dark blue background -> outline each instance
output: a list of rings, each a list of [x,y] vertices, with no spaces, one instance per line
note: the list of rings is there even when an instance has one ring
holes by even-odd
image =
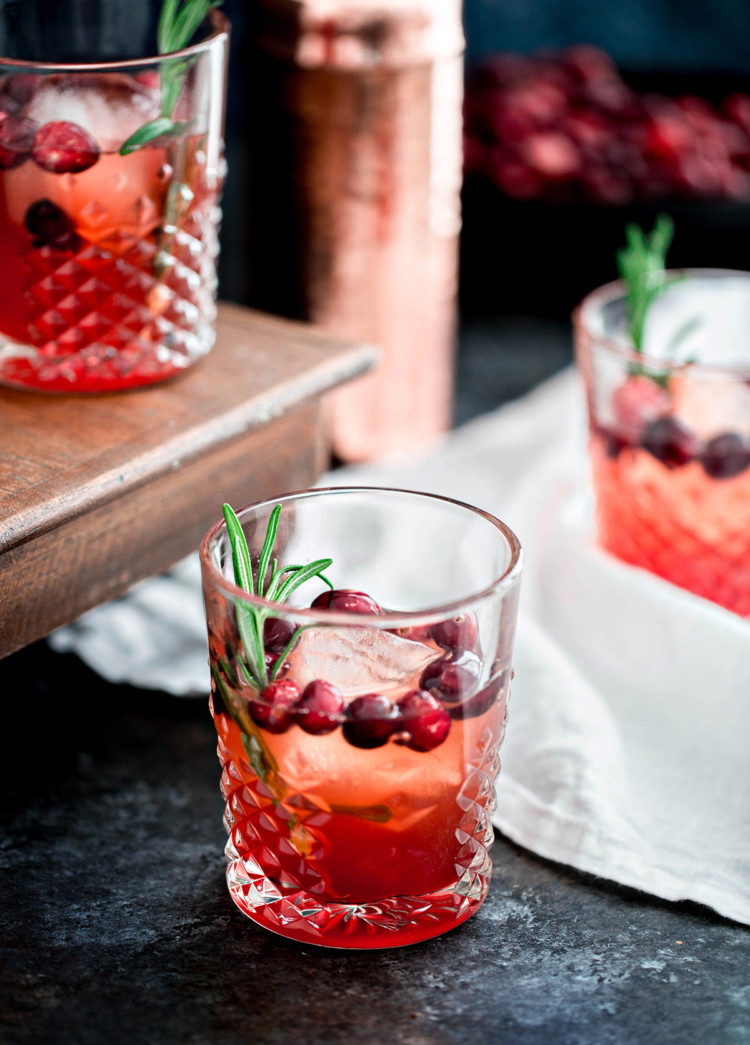
[[[595,44],[607,50],[620,65],[639,70],[717,71],[750,74],[750,0],[574,0],[465,0],[464,11],[468,57],[472,58],[493,50],[510,50],[525,53],[540,47],[553,48],[583,42]]]
[[[747,90],[750,74],[750,0],[463,0],[468,66],[487,53],[506,50],[523,53],[587,42],[604,48],[630,77],[637,89],[674,93],[697,93],[717,101],[733,90]],[[628,219],[649,227],[654,221],[655,208],[570,208],[503,200],[498,193],[465,193],[461,264],[462,316],[511,311],[567,317],[584,292],[614,275],[614,257]],[[220,272],[222,297],[272,310],[268,303],[248,297],[250,261],[248,244],[251,236],[249,143],[254,137],[247,118],[251,107],[265,104],[250,82],[253,64],[249,28],[256,0],[224,0],[224,9],[233,25],[227,120],[228,177],[225,191]],[[678,227],[670,258],[673,265],[700,265],[750,269],[750,206],[721,201],[670,207]]]
[[[489,52],[506,50],[527,53],[540,48],[558,48],[581,42],[594,44],[608,51],[619,65],[631,71],[718,72],[750,76],[750,0],[463,0],[468,64]],[[223,8],[233,24],[233,60],[229,70],[233,87],[229,99],[230,118],[234,121],[241,106],[241,81],[246,70],[248,18],[255,0],[224,0]]]
[[[509,50],[525,53],[538,48],[554,48],[582,42],[595,44],[607,50],[619,64],[635,69],[651,70],[710,71],[750,74],[750,0],[464,0],[464,16],[468,58],[474,58],[490,51]],[[237,43],[244,33],[247,11],[252,10],[253,0],[225,0],[223,8],[235,26]]]

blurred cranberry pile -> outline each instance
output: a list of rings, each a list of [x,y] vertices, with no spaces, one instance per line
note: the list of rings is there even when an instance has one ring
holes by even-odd
[[[556,202],[585,201],[614,205],[662,199],[750,199],[750,95],[732,93],[717,106],[696,96],[669,97],[658,94],[637,92],[625,83],[607,54],[592,46],[580,45],[558,53],[527,56],[503,54],[485,61],[468,82],[465,107],[465,172],[490,178],[508,197]]]

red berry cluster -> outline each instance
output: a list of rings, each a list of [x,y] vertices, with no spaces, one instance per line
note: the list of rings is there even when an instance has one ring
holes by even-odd
[[[616,430],[598,426],[599,433],[605,438],[608,456],[616,459],[624,449],[642,447],[669,469],[679,468],[697,459],[709,477],[715,479],[728,479],[738,475],[750,467],[750,439],[736,432],[721,433],[708,440],[703,440],[684,423],[670,413],[671,400],[667,392],[649,377],[642,375],[630,376],[616,391],[613,396]]]
[[[0,169],[10,169],[18,166],[29,158],[41,168],[54,174],[79,173],[91,167],[98,161],[101,151],[97,142],[85,129],[74,123],[62,120],[48,122],[41,126],[33,120],[19,114],[20,110],[8,111],[9,104],[0,91]]]
[[[29,159],[42,169],[55,174],[81,173],[91,167],[98,161],[101,151],[99,145],[85,129],[69,121],[52,121],[41,125],[22,114],[44,78],[30,74],[10,74],[0,82],[0,170],[9,170],[18,167]],[[73,252],[81,248],[82,243],[71,217],[55,203],[44,197],[30,205],[23,221],[35,247],[51,247],[55,250]]]
[[[469,613],[450,620],[442,621],[427,629],[401,629],[400,636],[432,643],[444,651],[423,670],[417,686],[396,701],[378,692],[360,695],[347,704],[339,688],[326,680],[316,679],[303,689],[289,677],[282,677],[288,665],[282,666],[280,675],[248,703],[248,711],[254,723],[266,731],[275,734],[286,732],[294,723],[311,735],[327,735],[340,727],[347,742],[358,748],[371,749],[383,746],[391,739],[416,751],[427,753],[442,744],[448,735],[454,718],[473,717],[486,711],[497,697],[503,680],[498,678],[478,692],[481,663],[476,653],[478,638],[476,619]],[[312,608],[357,614],[380,615],[382,611],[379,605],[365,593],[341,589],[324,593],[313,601]],[[279,618],[268,618],[264,624],[264,647],[271,664],[282,654],[294,636],[294,625]]]
[[[587,201],[611,205],[666,198],[709,198],[750,199],[750,96],[738,93],[727,97],[719,108],[695,96],[672,97],[639,93],[627,85],[606,53],[586,44],[557,53],[529,56],[499,55],[484,63],[468,81],[465,108],[465,170],[488,178],[510,197],[554,202]]]
[[[64,76],[44,77],[38,75],[20,73],[7,75],[0,80],[0,170],[12,170],[29,160],[45,171],[58,175],[82,173],[96,164],[101,156],[101,146],[84,127],[67,120],[50,121],[41,125],[28,116],[29,104],[38,90],[46,84],[54,84],[60,89],[77,87],[77,78]],[[50,247],[57,251],[78,251],[83,244],[71,217],[53,201],[43,197],[33,203],[26,212],[24,222],[34,247]],[[86,89],[110,95],[115,91],[120,102],[128,103],[136,95],[154,87],[154,81],[148,77],[158,74],[140,73],[132,77],[85,76]]]

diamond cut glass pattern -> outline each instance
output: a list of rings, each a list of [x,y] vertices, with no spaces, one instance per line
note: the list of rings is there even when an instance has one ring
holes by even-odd
[[[658,320],[665,344],[652,333],[648,347],[654,356],[639,355],[632,351],[624,324],[623,285],[617,282],[600,288],[586,298],[575,314],[576,353],[588,400],[590,453],[598,539],[601,546],[624,562],[643,569],[743,617],[750,617],[750,328],[745,323],[750,311],[750,275],[718,270],[686,270],[655,304],[664,306]],[[694,344],[683,346],[673,331],[686,330],[686,318],[693,322]]]
[[[410,562],[432,539],[452,541],[447,514],[473,553],[492,582],[476,604],[469,598],[410,627],[388,611],[362,616],[355,610],[330,616],[321,608],[273,606],[276,631],[291,636],[302,627],[280,660],[277,682],[260,683],[252,652],[253,630],[243,608],[215,564],[228,562],[213,542],[221,539],[221,526],[206,537],[201,550],[212,672],[211,707],[217,731],[226,833],[227,882],[233,902],[253,921],[288,938],[331,947],[378,948],[415,943],[443,933],[469,918],[481,905],[489,889],[498,752],[504,733],[520,568],[518,544],[502,524],[454,502],[398,491],[312,491],[284,499],[274,555],[310,562],[305,533],[317,544],[323,532],[337,575],[355,574],[362,547],[356,534],[370,532],[373,564],[390,551],[390,540],[418,524],[420,541],[411,548]],[[328,720],[310,719],[306,700],[339,692],[338,710]],[[257,571],[259,539],[243,512],[252,562]],[[381,569],[373,566],[387,603],[398,598]],[[433,579],[433,600],[453,584],[450,573]],[[270,715],[276,693],[287,694],[284,715]],[[365,603],[362,593],[341,591],[348,605]],[[259,506],[258,533],[263,532],[266,506]],[[267,638],[267,607],[257,635]]]
[[[133,63],[71,64],[60,70],[30,63],[22,94],[13,88],[19,75],[16,64],[0,61],[0,324],[0,384],[52,392],[104,392],[145,385],[179,374],[213,347],[216,311],[219,202],[224,173],[222,138],[228,22],[216,9],[208,17],[208,35],[186,52]],[[162,114],[162,84],[169,68],[180,91],[173,105],[180,116],[173,130],[121,154],[121,147],[143,126]],[[51,142],[52,154],[3,139],[2,129],[11,115],[31,128],[29,142]],[[61,135],[72,126],[73,140],[88,140],[90,148],[84,156]]]
[[[215,315],[217,209],[208,199],[191,212],[188,228],[170,228],[170,251],[162,278],[156,280],[154,270],[158,249],[153,229],[141,238],[113,228],[113,217],[100,205],[89,205],[86,219],[107,232],[69,257],[50,247],[29,250],[19,258],[24,275],[22,286],[28,340],[37,350],[38,364],[6,365],[6,373],[19,375],[33,369],[41,385],[78,387],[82,380],[88,389],[106,389],[123,380],[133,385],[182,369],[212,347]],[[155,207],[152,203],[151,224]]]
[[[407,932],[417,939],[449,929],[469,917],[485,899],[491,876],[489,848],[494,840],[491,815],[495,807],[495,775],[500,737],[499,726],[505,707],[504,698],[478,719],[468,720],[466,731],[455,740],[453,755],[461,743],[469,745],[465,778],[453,796],[454,810],[441,809],[441,817],[450,823],[442,856],[449,885],[426,894],[391,896],[383,900],[343,902],[337,893],[335,877],[326,873],[326,865],[334,853],[327,837],[336,814],[322,796],[295,791],[291,783],[277,777],[272,790],[256,776],[245,757],[237,748],[234,724],[224,716],[216,716],[219,733],[218,755],[223,768],[222,787],[225,803],[227,879],[231,896],[242,911],[269,928],[308,942],[336,945],[334,934],[344,933],[352,946],[382,946],[382,935]],[[358,874],[356,851],[348,851],[347,878]],[[329,782],[321,779],[318,790],[325,795]],[[356,793],[355,781],[346,788],[349,795]],[[315,743],[313,739],[299,736],[300,743]],[[397,844],[400,824],[390,849]],[[366,872],[368,862],[360,859]]]

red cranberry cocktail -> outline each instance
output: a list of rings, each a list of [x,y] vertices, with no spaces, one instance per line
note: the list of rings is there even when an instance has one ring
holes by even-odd
[[[227,881],[233,901],[255,922],[288,938],[332,947],[377,948],[410,944],[441,934],[469,918],[483,902],[489,885],[495,779],[505,720],[520,573],[520,549],[514,534],[490,515],[451,500],[402,491],[346,488],[310,491],[251,506],[236,515],[225,505],[225,519],[204,538],[201,554],[212,676],[211,708],[218,734],[227,834]]]
[[[37,53],[0,58],[0,383],[22,388],[58,392],[105,392],[149,384],[181,372],[212,347],[214,336],[218,207],[222,178],[222,123],[228,23],[217,11],[211,11],[190,45],[161,57],[114,61],[59,61],[68,53],[64,39],[38,46]],[[181,38],[162,29],[160,50]],[[71,33],[77,22],[71,10]]]
[[[750,616],[750,273],[691,269],[683,273],[667,272],[667,287],[650,308],[641,352],[636,352],[628,337],[623,283],[617,282],[598,289],[584,300],[575,317],[577,359],[586,385],[590,424],[590,444],[599,539],[604,548],[628,563],[641,567],[745,617]]]

